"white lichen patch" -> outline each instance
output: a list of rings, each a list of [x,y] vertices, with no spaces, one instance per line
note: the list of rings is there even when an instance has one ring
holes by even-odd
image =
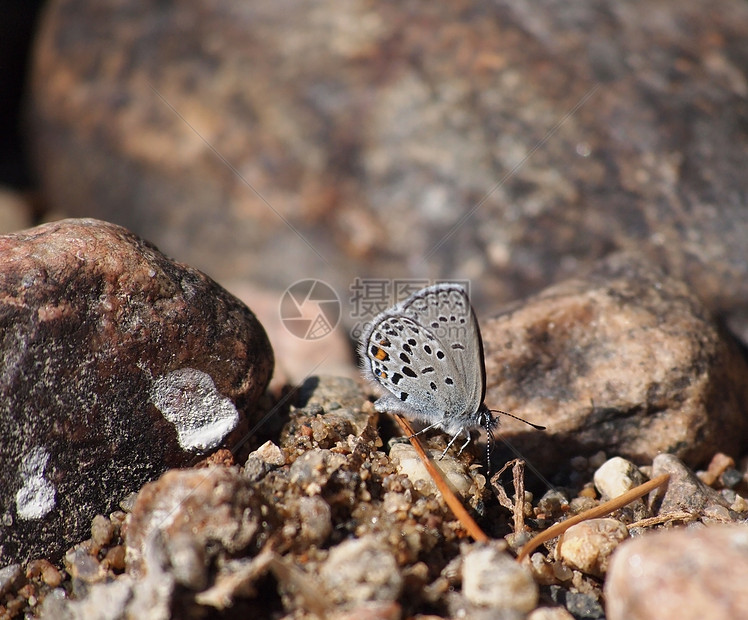
[[[18,473],[23,486],[16,492],[16,510],[18,517],[24,520],[34,520],[43,518],[54,508],[56,490],[54,485],[44,477],[45,470],[50,457],[49,452],[41,447],[33,447],[22,459]]]
[[[185,450],[206,450],[218,446],[225,436],[235,428],[239,419],[239,414],[231,400],[221,395],[218,391],[210,375],[194,368],[182,368],[168,373],[155,380],[150,391],[151,400],[168,421],[174,424],[180,446]]]

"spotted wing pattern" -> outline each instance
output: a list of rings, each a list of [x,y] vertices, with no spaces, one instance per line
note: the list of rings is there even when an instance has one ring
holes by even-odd
[[[464,289],[457,284],[438,284],[419,291],[400,304],[378,315],[362,338],[360,349],[366,377],[390,392],[376,402],[378,410],[397,412],[426,423],[436,425],[455,436],[469,428],[481,426],[485,385],[485,374],[481,339],[476,320]]]

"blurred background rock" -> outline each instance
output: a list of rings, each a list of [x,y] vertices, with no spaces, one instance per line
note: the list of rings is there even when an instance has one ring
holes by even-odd
[[[479,316],[585,269],[615,250],[634,250],[688,284],[745,344],[748,339],[748,176],[745,172],[748,155],[748,6],[736,0],[628,2],[473,1],[449,4],[354,1],[218,3],[135,3],[126,1],[52,0],[25,6],[23,26],[6,21],[3,55],[14,61],[4,122],[22,121],[5,131],[4,161],[29,162],[29,167],[3,165],[3,184],[37,191],[38,205],[27,212],[31,221],[62,216],[93,216],[121,224],[157,244],[163,251],[208,273],[231,290],[258,287],[277,297],[299,278],[319,278],[333,285],[343,303],[343,323],[349,329],[348,290],[355,277],[469,279]],[[25,79],[26,98],[17,103]]]

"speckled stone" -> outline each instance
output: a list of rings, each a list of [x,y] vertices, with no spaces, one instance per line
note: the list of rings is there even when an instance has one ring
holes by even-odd
[[[329,557],[320,570],[319,576],[326,592],[332,599],[349,607],[370,601],[395,601],[403,588],[403,579],[392,551],[372,537],[344,541],[332,549]]]
[[[652,502],[653,507],[657,514],[666,515],[670,513],[681,512],[691,513],[697,518],[707,522],[711,521],[722,522],[734,520],[737,516],[729,512],[731,503],[724,498],[719,492],[703,483],[694,472],[675,456],[667,454],[661,454],[654,459],[652,468],[653,476],[669,474],[670,478],[667,485],[653,493]]]
[[[748,525],[717,525],[695,529],[683,528],[644,535],[623,544],[613,556],[605,586],[607,620],[660,620],[664,618],[677,618],[681,620],[728,620],[748,617]]]
[[[249,480],[233,468],[211,467],[202,469],[170,470],[157,481],[145,485],[138,495],[126,533],[128,573],[139,576],[149,572],[147,549],[150,540],[157,535],[163,538],[163,549],[168,560],[174,563],[199,565],[203,575],[195,575],[197,568],[186,569],[182,576],[190,587],[196,587],[204,581],[212,553],[256,553],[264,542],[266,530],[277,525],[272,507],[263,500]],[[176,558],[182,558],[183,562],[177,562]]]
[[[464,554],[462,568],[462,591],[465,598],[471,605],[491,608],[495,610],[508,610],[526,614],[536,607],[538,600],[538,588],[529,571],[518,563],[505,551],[495,546],[485,545],[476,545]]]
[[[602,450],[643,465],[661,453],[671,453],[693,467],[706,461],[718,450],[738,454],[748,431],[748,365],[733,341],[721,330],[698,298],[682,281],[674,279],[634,253],[618,253],[601,262],[589,273],[554,285],[482,323],[487,379],[486,403],[548,427],[541,433],[505,415],[501,420],[502,433],[539,468],[554,473],[574,456],[591,456]]]
[[[94,514],[114,511],[118,501],[171,466],[185,465],[202,451],[237,440],[257,414],[257,402],[272,373],[273,357],[265,333],[249,309],[200,272],[170,260],[149,243],[113,224],[88,219],[60,221],[0,238],[0,436],[0,463],[7,473],[0,480],[0,564],[42,556],[55,558],[84,535]]]

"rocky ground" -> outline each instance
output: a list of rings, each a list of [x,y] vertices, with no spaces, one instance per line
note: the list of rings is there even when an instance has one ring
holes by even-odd
[[[740,617],[748,608],[743,583],[748,570],[748,503],[745,471],[729,457],[717,454],[708,469],[695,474],[675,456],[661,455],[645,467],[603,453],[571,459],[573,474],[564,486],[546,487],[529,473],[524,498],[525,532],[512,532],[513,514],[499,500],[514,493],[510,475],[487,479],[471,450],[459,457],[451,453],[436,463],[492,542],[474,543],[446,506],[406,440],[393,436],[394,426],[379,418],[360,386],[347,379],[312,378],[292,397],[292,405],[274,410],[283,431],[243,457],[222,449],[195,468],[170,471],[121,502],[121,509],[92,519],[90,536],[65,552],[60,566],[43,559],[4,568],[0,578],[4,618],[29,614],[52,618],[322,617],[351,618],[443,617],[561,619],[571,618]],[[663,471],[671,475],[669,486],[606,517],[578,524],[519,564],[513,557],[531,533],[592,507]],[[426,441],[435,455],[442,449],[445,438],[437,434]]]
[[[464,523],[457,519],[391,415],[377,413],[369,387],[352,378],[309,376],[302,384],[263,394],[273,360],[264,331],[250,311],[205,276],[170,260],[123,229],[96,220],[66,220],[0,239],[8,256],[3,278],[6,306],[6,379],[4,434],[24,438],[2,449],[19,451],[13,476],[5,477],[0,617],[95,618],[304,617],[596,618],[741,617],[748,609],[744,585],[748,570],[748,460],[740,450],[745,443],[745,361],[737,344],[717,326],[685,285],[628,253],[611,257],[590,272],[542,291],[483,322],[488,399],[547,427],[542,432],[502,414],[491,463],[510,461],[509,444],[527,463],[486,475],[485,438],[477,437],[462,455],[452,449],[441,459],[448,437],[434,430],[422,437],[435,463],[488,540],[475,543]],[[579,523],[518,562],[515,556],[533,535],[664,473],[669,483],[607,516]],[[34,374],[43,359],[47,374]],[[103,382],[109,400],[96,389]]]
[[[150,3],[49,0],[30,2],[0,22],[0,204],[0,249],[0,618],[323,618],[691,619],[748,618],[748,279],[746,3],[736,0],[540,2],[382,3],[365,0]],[[391,415],[378,413],[353,361],[354,334],[369,317],[348,305],[363,281],[385,284],[416,280],[467,281],[483,335],[487,404],[545,426],[544,432],[502,415],[488,473],[484,437],[436,462],[487,541],[456,518]],[[279,300],[298,280],[322,280],[338,295],[343,322],[324,339],[301,341],[284,326]],[[581,523],[516,560],[532,536],[666,473],[669,483],[609,515]],[[449,438],[432,431],[419,437],[438,458]]]

